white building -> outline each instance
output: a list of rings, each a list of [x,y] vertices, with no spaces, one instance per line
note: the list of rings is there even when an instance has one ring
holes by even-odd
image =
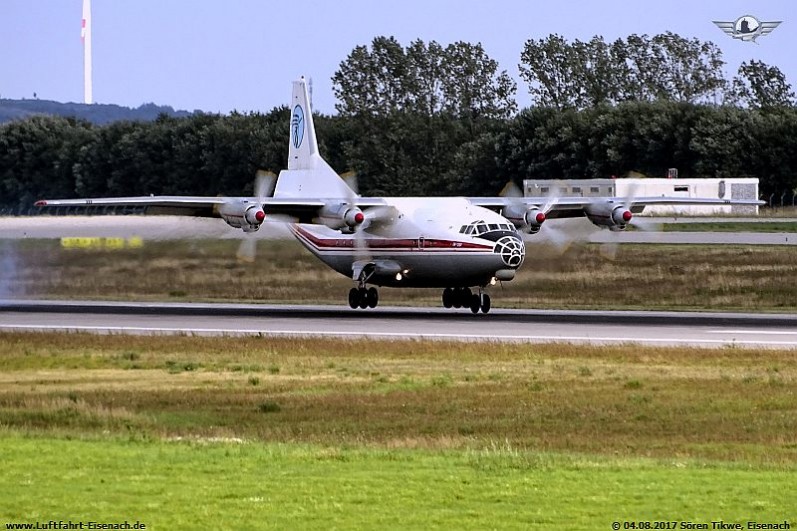
[[[607,197],[684,197],[734,199],[758,199],[759,178],[693,178],[687,179],[673,178],[621,178],[616,179],[539,180],[524,180],[524,195],[531,197],[552,195],[556,196]],[[645,208],[643,215],[745,215],[758,213],[758,206],[734,205],[712,205],[708,206],[688,205],[668,205],[666,206],[649,206]]]

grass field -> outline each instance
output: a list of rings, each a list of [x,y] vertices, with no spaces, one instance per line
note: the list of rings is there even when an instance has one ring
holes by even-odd
[[[0,333],[0,523],[61,520],[146,522],[148,529],[197,528],[241,529],[416,528],[610,529],[613,523],[680,522],[770,522],[797,521],[797,395],[797,358],[791,350],[717,349],[478,344],[259,338],[146,337]],[[57,298],[341,303],[351,281],[328,270],[294,242],[259,241],[259,261],[253,265],[235,260],[236,240],[145,241],[143,249],[64,249],[53,240],[1,241],[0,296]],[[599,246],[574,246],[563,257],[542,246],[531,246],[517,280],[492,290],[497,307],[620,308],[795,311],[797,294],[795,251],[783,247],[622,245],[614,261],[606,260]],[[439,304],[436,290],[383,290],[382,304]]]
[[[236,301],[343,304],[351,281],[327,268],[294,241],[260,241],[257,263],[240,263],[235,257],[238,241],[226,240],[145,241],[141,249],[62,249],[57,240],[1,241],[4,268],[0,275],[0,294],[20,297],[192,301]],[[608,260],[599,245],[574,246],[562,255],[543,245],[529,244],[526,261],[514,281],[491,288],[495,307],[548,308],[617,308],[793,311],[797,305],[797,262],[790,247],[762,246],[621,245],[614,260]],[[409,289],[401,290],[387,288],[380,291],[381,304],[440,305],[440,290]]]
[[[681,461],[580,457],[519,452],[510,448],[464,451],[337,449],[313,446],[245,443],[41,439],[8,434],[0,439],[6,449],[2,465],[5,508],[0,510],[0,520],[13,521],[82,520],[143,522],[151,529],[400,529],[611,529],[612,522],[666,521],[795,522],[793,471],[755,470],[719,464],[709,465]]]
[[[214,528],[487,528],[609,529],[614,521],[795,521],[797,514],[793,486],[797,463],[797,359],[792,351],[664,348],[478,344],[254,338],[143,337],[4,333],[0,335],[0,476],[4,479],[0,518],[11,522],[43,520],[141,521],[159,529],[208,525]]]

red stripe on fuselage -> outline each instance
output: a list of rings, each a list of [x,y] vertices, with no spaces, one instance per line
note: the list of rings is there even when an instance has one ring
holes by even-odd
[[[369,238],[364,239],[369,250],[382,251],[406,251],[429,250],[462,251],[492,252],[494,246],[476,243],[452,240],[430,239],[423,238],[423,247],[419,247],[419,239],[397,238]],[[354,237],[348,238],[322,238],[315,235],[300,226],[292,225],[293,233],[320,251],[347,250],[354,249],[356,245]]]

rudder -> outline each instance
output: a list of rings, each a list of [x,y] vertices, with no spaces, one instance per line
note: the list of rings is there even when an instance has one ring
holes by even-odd
[[[306,80],[303,77],[293,82],[290,112],[290,126],[288,168],[280,173],[274,195],[287,197],[347,198],[354,194],[345,183],[319,154]]]

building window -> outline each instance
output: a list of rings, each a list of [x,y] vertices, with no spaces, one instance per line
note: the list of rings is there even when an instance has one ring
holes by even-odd
[[[674,191],[677,192],[689,192],[689,188],[688,185],[683,185],[677,186],[679,185],[675,186],[674,187]]]
[[[600,191],[599,187],[593,186],[594,187],[590,187],[590,193],[600,193]]]

